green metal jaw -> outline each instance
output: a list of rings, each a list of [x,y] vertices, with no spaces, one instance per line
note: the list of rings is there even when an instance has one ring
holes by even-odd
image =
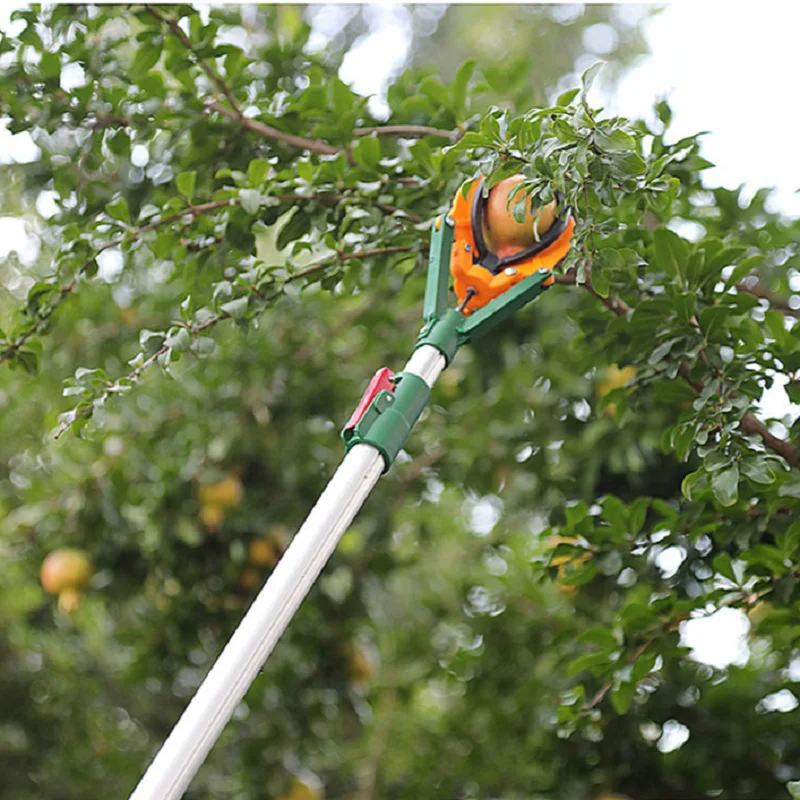
[[[445,216],[432,230],[428,274],[423,309],[424,324],[415,347],[432,346],[444,356],[447,365],[451,364],[459,347],[489,332],[547,289],[544,283],[551,274],[549,270],[543,269],[528,277],[468,316],[453,308],[448,308],[450,255],[454,239],[454,224],[450,217]],[[391,378],[392,388],[387,388],[385,370],[379,370],[366,392],[356,413],[342,433],[347,450],[359,443],[369,444],[378,450],[384,458],[385,470],[389,469],[429,399],[431,389],[419,376],[405,372]]]

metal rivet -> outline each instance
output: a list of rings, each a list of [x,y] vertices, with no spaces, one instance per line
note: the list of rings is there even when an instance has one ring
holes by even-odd
[[[515,267],[508,267],[504,269],[504,274],[508,276],[512,276],[516,274],[517,271]]]
[[[549,274],[550,272],[551,271],[547,268],[540,268],[538,271],[539,274]]]
[[[465,243],[464,247],[465,251],[470,252],[472,248],[471,247],[469,243]]]

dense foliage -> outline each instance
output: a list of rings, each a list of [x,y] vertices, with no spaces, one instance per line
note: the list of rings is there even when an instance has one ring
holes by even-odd
[[[703,186],[698,137],[673,141],[668,104],[659,102],[653,123],[610,117],[591,103],[592,66],[579,86],[538,106],[495,102],[504,75],[467,60],[446,83],[426,68],[412,68],[392,81],[385,120],[336,76],[341,58],[308,52],[309,27],[292,7],[235,8],[58,6],[14,12],[14,29],[0,40],[0,109],[13,132],[32,131],[42,156],[31,164],[3,168],[2,213],[26,215],[42,244],[32,264],[1,263],[0,400],[0,686],[0,797],[126,797],[342,456],[338,432],[376,367],[402,365],[419,330],[430,224],[470,176],[526,175],[526,191],[537,205],[561,191],[578,220],[573,248],[552,290],[491,337],[463,350],[442,377],[405,452],[359,516],[187,795],[192,798],[347,797],[492,797],[779,798],[800,778],[797,710],[778,711],[798,677],[800,618],[800,421],[764,419],[758,399],[779,375],[800,402],[799,223],[770,210],[765,191],[754,196]],[[691,659],[680,638],[687,622],[724,608],[745,611],[750,622],[748,663],[716,669]],[[39,569],[47,554],[62,546],[86,551],[96,573],[78,608],[68,615],[40,588]],[[58,211],[46,221],[34,210],[41,192],[53,192]],[[677,750],[663,744],[677,728],[691,737]],[[663,567],[663,554],[679,555],[677,569]]]

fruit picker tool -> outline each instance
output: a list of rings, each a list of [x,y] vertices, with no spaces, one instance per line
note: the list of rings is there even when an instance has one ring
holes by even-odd
[[[567,254],[575,225],[569,209],[563,210],[541,240],[519,253],[500,258],[488,249],[483,233],[485,202],[482,179],[469,182],[458,193],[448,214],[437,218],[432,226],[428,273],[423,310],[424,324],[414,350],[403,370],[395,374],[385,367],[377,371],[344,429],[345,457],[270,576],[132,794],[130,800],[177,800],[182,796],[340,540],[382,473],[389,469],[429,399],[432,385],[453,359],[459,347],[489,332],[553,284],[552,270]],[[452,274],[458,307],[448,308],[449,278]]]

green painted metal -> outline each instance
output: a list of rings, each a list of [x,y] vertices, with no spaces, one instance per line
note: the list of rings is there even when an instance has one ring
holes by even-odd
[[[450,254],[454,238],[454,225],[451,218],[443,216],[443,224],[432,229],[428,273],[423,310],[424,325],[415,346],[432,345],[444,356],[447,365],[451,364],[459,347],[489,332],[547,289],[544,283],[551,273],[548,269],[543,269],[525,279],[483,307],[466,316],[456,309],[448,308]],[[344,431],[342,435],[348,450],[357,443],[369,444],[380,452],[385,462],[385,471],[389,469],[429,399],[430,389],[423,379],[410,373],[401,373],[396,376],[396,384],[393,392],[383,390],[377,394],[355,427]]]
[[[371,445],[381,453],[385,463],[384,473],[388,470],[405,443],[413,426],[427,404],[430,394],[430,386],[419,376],[409,373],[401,372],[396,377],[396,384],[394,392],[384,391],[379,392],[355,427],[342,433],[348,451],[356,444],[363,443]]]
[[[421,332],[417,341],[415,349],[427,344],[435,347],[443,354],[448,366],[452,361],[458,349],[464,342],[461,331],[465,320],[464,316],[457,310],[445,308],[441,315],[431,319]]]
[[[431,243],[429,253],[429,266],[423,308],[423,319],[427,322],[438,317],[446,310],[448,293],[450,254],[454,237],[454,223],[451,217],[445,215],[438,229],[435,222],[431,234]]]
[[[548,287],[542,284],[552,274],[546,269],[542,269],[528,277],[464,319],[460,328],[461,344],[474,340],[484,335],[511,316],[518,310],[544,292]]]

